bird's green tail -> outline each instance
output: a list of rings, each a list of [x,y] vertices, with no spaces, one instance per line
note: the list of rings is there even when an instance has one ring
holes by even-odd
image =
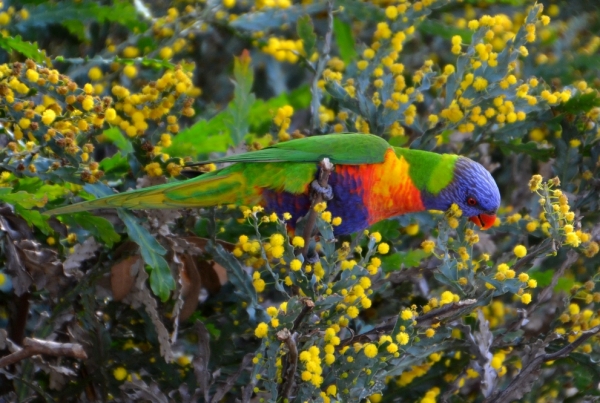
[[[207,174],[184,182],[164,184],[122,193],[58,208],[44,213],[50,215],[65,214],[86,211],[102,208],[155,209],[206,207],[229,204],[256,204],[260,198],[260,194],[246,184],[246,178],[243,173],[229,170],[223,170]]]

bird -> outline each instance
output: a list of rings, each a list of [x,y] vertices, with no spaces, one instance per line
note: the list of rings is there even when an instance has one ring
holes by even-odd
[[[311,206],[311,192],[321,192],[327,200],[327,209],[333,217],[341,217],[341,224],[334,228],[335,235],[345,235],[361,231],[380,221],[405,214],[429,210],[446,211],[455,203],[467,218],[485,231],[494,224],[500,203],[500,192],[491,174],[480,164],[467,157],[392,146],[383,138],[375,135],[359,133],[345,133],[310,136],[279,143],[259,150],[218,158],[207,162],[231,164],[194,178],[125,192],[61,207],[44,212],[49,215],[65,214],[104,208],[150,209],[203,208],[222,205],[261,206],[267,211],[277,213],[280,217],[285,213],[291,214],[290,224],[293,230],[296,220],[306,215]],[[327,158],[335,165],[324,188],[317,183],[321,161]]]

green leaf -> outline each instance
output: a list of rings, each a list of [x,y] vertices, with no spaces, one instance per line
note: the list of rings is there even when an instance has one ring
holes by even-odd
[[[112,224],[104,218],[95,216],[88,212],[79,212],[79,213],[60,215],[59,218],[61,222],[71,226],[78,226],[86,230],[97,239],[105,244],[109,247],[113,247],[113,244],[120,241],[120,236],[114,229]]]
[[[144,261],[151,268],[150,281],[151,288],[154,294],[158,296],[162,301],[166,301],[169,297],[170,291],[175,289],[175,283],[168,264],[162,255],[166,255],[166,251],[147,230],[147,229],[140,225],[137,218],[131,213],[122,209],[117,209],[118,214],[125,224],[127,232],[130,238],[139,245],[141,254]]]
[[[29,225],[37,227],[40,231],[46,235],[48,235],[53,231],[48,222],[49,217],[41,214],[38,210],[30,210],[26,209],[19,205],[15,205],[15,210],[22,218],[26,220]]]
[[[557,284],[554,289],[555,292],[561,292],[559,291],[569,292],[572,288],[575,283],[573,279],[569,279],[564,277],[560,277],[562,278],[559,278]]]
[[[222,112],[209,120],[200,120],[190,127],[182,131],[173,138],[171,146],[164,149],[164,152],[173,157],[184,157],[188,156],[197,159],[199,155],[206,155],[212,152],[225,152],[231,143],[231,138],[228,130],[225,124],[225,120],[227,116],[227,112]]]
[[[21,178],[15,187],[15,191],[24,191],[32,194],[41,199],[45,198],[49,201],[52,201],[58,198],[64,197],[69,191],[64,186],[58,185],[51,185],[47,184],[39,178]]]
[[[47,200],[44,196],[40,196],[22,191],[11,193],[13,189],[6,187],[4,188],[0,188],[0,200],[13,205],[19,205],[25,209],[30,209],[37,206],[40,207],[46,204]]]
[[[103,132],[103,136],[107,139],[114,143],[119,149],[123,155],[131,153],[134,151],[133,147],[131,143],[122,133],[120,129],[116,127],[111,128]]]
[[[40,51],[38,46],[36,42],[32,43],[23,41],[20,36],[13,37],[7,36],[9,37],[0,37],[0,47],[4,49],[8,52],[17,52],[28,58],[29,58],[39,63],[43,63],[46,57],[44,53]]]
[[[168,300],[170,295],[170,292],[175,289],[175,282],[167,261],[161,256],[157,255],[156,260],[157,267],[150,267],[151,270],[150,275],[150,286],[154,294],[156,295],[164,302]]]
[[[371,232],[379,232],[383,238],[390,239],[390,240],[395,239],[399,237],[400,233],[399,226],[400,228],[400,223],[396,220],[390,219],[392,220],[384,220],[377,223],[372,226],[369,230]]]
[[[566,103],[561,106],[558,106],[557,109],[563,112],[573,114],[589,112],[592,108],[600,106],[600,98],[595,91],[591,91],[593,92],[582,94],[578,94],[569,99]]]
[[[112,173],[124,173],[128,172],[129,168],[128,162],[126,157],[123,156],[119,153],[115,153],[112,157],[104,158],[100,163],[100,168],[105,174]]]
[[[231,139],[233,140],[234,145],[240,144],[248,133],[248,119],[251,107],[254,103],[256,98],[252,92],[253,81],[254,79],[249,52],[245,50],[240,57],[236,57],[234,61],[234,83],[235,87],[234,92],[234,97],[227,110],[228,115],[224,122],[229,130]]]
[[[551,270],[539,271],[541,270],[532,270],[527,272],[530,278],[536,280],[537,282],[538,287],[545,287],[549,285],[551,283],[554,272]]]
[[[381,258],[382,262],[382,268],[384,272],[388,272],[400,270],[402,265],[409,268],[418,267],[422,259],[428,255],[421,249],[417,249],[406,252],[398,252]]]
[[[276,97],[271,98],[267,100],[257,99],[251,107],[249,114],[249,122],[251,131],[255,133],[263,133],[268,132],[272,123],[272,119],[278,108],[288,105],[292,106],[296,110],[306,109],[310,104],[311,99],[310,86],[304,85],[290,92],[285,92]]]
[[[308,58],[314,53],[317,41],[317,37],[314,31],[314,26],[311,17],[308,15],[304,15],[298,19],[297,24],[297,33],[299,37],[303,40],[304,49]]]
[[[357,53],[355,47],[355,43],[352,32],[350,24],[344,22],[338,18],[334,18],[334,29],[335,39],[337,43],[340,55],[340,56],[345,63],[348,64],[356,57]]]

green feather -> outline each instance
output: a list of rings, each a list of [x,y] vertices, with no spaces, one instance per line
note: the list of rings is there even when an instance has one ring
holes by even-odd
[[[345,164],[349,165],[378,163],[383,162],[385,152],[390,146],[383,138],[374,135],[355,133],[346,133],[315,136],[293,140],[276,144],[261,150],[247,153],[224,157],[196,164],[234,162],[318,162],[328,157],[333,164]]]
[[[398,157],[403,156],[409,164],[409,175],[417,188],[421,190],[425,190],[432,194],[436,195],[450,183],[454,176],[454,167],[458,156],[450,154],[440,154],[424,151],[411,149],[394,147],[394,151]]]

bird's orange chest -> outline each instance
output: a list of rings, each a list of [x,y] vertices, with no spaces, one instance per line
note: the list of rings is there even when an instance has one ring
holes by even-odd
[[[425,210],[421,197],[421,194],[412,181],[409,174],[409,163],[402,157],[398,158],[391,148],[386,152],[383,162],[378,164],[350,165],[339,166],[336,170],[339,174],[355,178],[356,187],[350,191],[361,194],[363,203],[368,212],[368,220],[370,224],[398,215],[413,212]]]

